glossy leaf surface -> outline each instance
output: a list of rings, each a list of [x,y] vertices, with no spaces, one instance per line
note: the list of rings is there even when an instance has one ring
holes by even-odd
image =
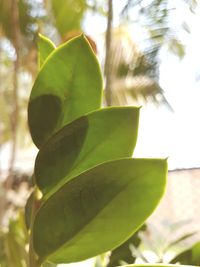
[[[47,58],[54,50],[56,48],[54,44],[51,40],[44,36],[40,34],[38,36],[38,43],[39,57],[38,55],[39,63],[39,67],[41,67]]]
[[[48,259],[53,262],[58,263],[69,263],[83,260],[105,252],[118,246],[131,236],[154,210],[163,194],[165,186],[165,180],[167,168],[166,160],[146,159],[124,159],[102,164],[82,174],[68,182],[45,202],[36,215],[33,230],[33,240],[34,248],[41,261]]]
[[[32,90],[29,102],[28,111],[28,118],[29,126],[33,141],[39,147],[55,132],[68,123],[81,116],[100,107],[102,90],[102,79],[98,62],[88,42],[84,36],[79,36],[59,47],[50,55],[41,69],[37,77]]]
[[[35,175],[37,184],[43,193],[47,194],[52,190],[54,191],[71,178],[78,175],[84,171],[106,161],[126,157],[130,157],[136,144],[139,118],[139,108],[128,107],[126,108],[108,108],[93,112],[76,120],[62,128],[61,130],[49,139],[39,152],[36,160],[35,169]]]

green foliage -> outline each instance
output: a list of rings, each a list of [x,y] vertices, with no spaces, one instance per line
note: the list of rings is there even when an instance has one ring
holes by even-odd
[[[34,202],[34,192],[32,192],[27,200],[25,207],[25,221],[26,227],[29,231],[31,223],[31,218],[32,210]]]
[[[71,0],[65,1],[67,0],[51,0],[53,13],[54,14],[55,22],[57,28],[61,36],[63,37],[68,33],[71,31],[76,31],[81,29],[81,24],[84,14],[86,10],[87,6],[86,0],[77,0],[75,1]]]
[[[69,122],[91,111],[99,108],[101,103],[102,81],[99,65],[92,50],[84,36],[79,36],[56,49],[48,58],[37,77],[30,97],[28,112],[29,126],[34,143],[39,147],[56,131],[60,129]],[[44,53],[44,51],[40,51],[40,54]]]
[[[46,59],[51,53],[56,48],[53,42],[44,36],[40,34],[39,33],[38,40],[38,44],[39,56],[38,60],[39,62],[39,66],[41,67],[45,61]]]
[[[55,49],[46,38],[40,37],[40,57],[44,63],[41,68],[32,90],[29,103],[28,114],[30,130],[34,142],[40,149],[36,159],[34,175],[36,186],[36,192],[29,199],[26,208],[26,220],[31,232],[30,244],[38,258],[30,267],[40,266],[43,262],[64,263],[69,263],[87,259],[116,248],[132,236],[154,210],[163,194],[167,169],[166,160],[156,159],[135,159],[131,158],[136,143],[138,128],[139,109],[134,107],[118,108],[117,107],[100,109],[102,90],[102,80],[99,66],[89,44],[82,35]],[[38,187],[41,191],[43,196],[40,200],[36,199]],[[30,249],[31,257],[34,253]]]
[[[163,193],[165,182],[164,176],[166,171],[166,162],[161,160],[131,159],[124,159],[105,163],[83,173],[64,185],[50,198],[45,203],[40,209],[37,214],[34,224],[33,232],[35,249],[40,258],[48,258],[56,263],[81,261],[107,251],[117,246],[133,233],[145,220],[149,216],[156,206]],[[94,239],[98,241],[94,245]]]
[[[171,263],[175,263],[186,264],[184,265],[188,264],[198,266],[200,265],[200,242],[194,244],[191,248],[186,250],[174,258],[171,262]]]
[[[25,224],[24,225],[23,214],[19,213],[16,219],[11,220],[9,223],[8,229],[5,231],[0,231],[0,266],[3,267],[23,267],[28,265],[28,254],[25,248],[28,242],[28,235]]]
[[[106,161],[131,156],[136,143],[139,114],[139,109],[137,108],[127,107],[129,108],[113,108],[103,109],[93,112],[78,119],[65,126],[47,141],[38,154],[35,165],[35,175],[37,183],[41,191],[45,194],[54,189],[59,187],[73,177],[78,175],[88,169]]]

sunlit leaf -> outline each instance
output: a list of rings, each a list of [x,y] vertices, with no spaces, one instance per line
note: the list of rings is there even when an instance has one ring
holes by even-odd
[[[56,48],[54,44],[51,40],[44,36],[40,34],[38,36],[38,44],[39,54],[38,59],[40,68],[42,66],[46,59],[54,50]]]
[[[146,159],[123,159],[120,160],[108,162],[93,168],[68,182],[45,202],[36,215],[33,230],[33,238],[34,248],[41,261],[48,259],[53,262],[58,263],[66,263],[80,261],[108,251],[118,246],[131,236],[144,222],[153,211],[157,205],[164,191],[167,166],[166,160]]]
[[[55,0],[51,0],[52,4],[52,10],[54,15],[55,21],[56,26],[58,30],[62,37],[67,33],[71,31],[78,30],[81,28],[81,22],[83,18],[84,13],[87,7],[86,2],[85,0],[77,0],[75,1],[71,0],[65,1],[67,0],[58,0],[60,1]]]
[[[35,163],[35,175],[37,184],[42,192],[45,194],[51,190],[55,191],[54,187],[58,188],[64,183],[71,178],[78,175],[88,169],[106,161],[131,156],[136,143],[138,127],[139,113],[139,108],[128,107],[126,108],[111,108],[103,109],[91,113],[78,119],[67,125],[51,138],[48,141],[40,150]]]
[[[102,79],[98,62],[88,42],[83,35],[75,38],[58,48],[49,56],[37,77],[31,93],[28,109],[28,118],[30,131],[35,144],[39,147],[55,132],[71,121],[89,112],[99,108],[101,103],[102,85]]]

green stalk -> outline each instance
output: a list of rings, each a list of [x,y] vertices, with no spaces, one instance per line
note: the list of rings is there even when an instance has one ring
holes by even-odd
[[[33,205],[31,213],[31,218],[30,233],[29,250],[29,267],[39,267],[41,266],[38,262],[36,255],[34,251],[33,244],[33,228],[34,218],[36,210],[36,208],[38,200],[38,191],[36,187],[34,189],[34,198]]]

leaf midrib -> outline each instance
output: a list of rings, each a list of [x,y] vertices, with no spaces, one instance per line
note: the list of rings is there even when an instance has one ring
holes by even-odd
[[[110,160],[107,160],[102,162],[101,162],[94,165],[88,168],[77,173],[73,174],[74,170],[66,175],[59,183],[55,185],[53,189],[52,188],[49,192],[48,191],[44,197],[44,198],[47,199],[50,197],[62,187],[62,186],[75,177],[91,169],[108,161]],[[95,148],[98,148],[104,144],[105,144],[107,140],[105,139],[103,139],[103,140],[101,143],[99,142],[93,146],[90,150],[71,167],[71,170],[73,167],[73,169],[77,168],[77,166],[81,164],[81,165],[86,161],[88,156],[93,153],[95,152],[93,151],[98,150]],[[111,130],[107,136],[109,137],[114,133],[112,132],[116,133],[117,130],[122,127],[123,124],[127,125],[122,119],[122,124],[117,124],[115,128]],[[134,150],[134,146],[129,154],[127,152],[128,155],[124,157],[130,157],[132,154]],[[117,157],[112,159],[109,161],[112,161],[117,158]],[[137,132],[136,134],[136,141],[137,139]],[[118,158],[119,160],[119,157]]]
[[[111,199],[109,199],[105,205],[96,213],[94,217],[85,224],[84,225],[75,235],[66,242],[64,243],[60,246],[54,252],[47,255],[44,259],[49,257],[49,258],[53,255],[57,253],[60,249],[65,247],[69,242],[76,238],[77,235],[84,231],[84,229],[96,219],[103,211],[104,210],[109,206],[110,202],[111,202],[116,198],[122,193],[123,193],[124,189],[128,187],[129,185],[135,181],[135,177],[137,176],[135,176],[131,178],[124,186],[120,188],[120,190],[116,192]],[[165,187],[163,182],[163,186],[162,191],[158,200],[158,203],[160,200]],[[140,174],[140,177],[144,177],[145,174],[150,172],[146,171],[144,173]],[[154,170],[150,173],[153,174],[154,174],[155,170]],[[150,214],[152,213],[155,208],[154,206],[154,208]],[[128,160],[134,160],[132,159],[125,159]],[[139,227],[142,223],[138,226]],[[138,173],[137,177],[139,175]],[[132,231],[131,235],[133,233]]]

